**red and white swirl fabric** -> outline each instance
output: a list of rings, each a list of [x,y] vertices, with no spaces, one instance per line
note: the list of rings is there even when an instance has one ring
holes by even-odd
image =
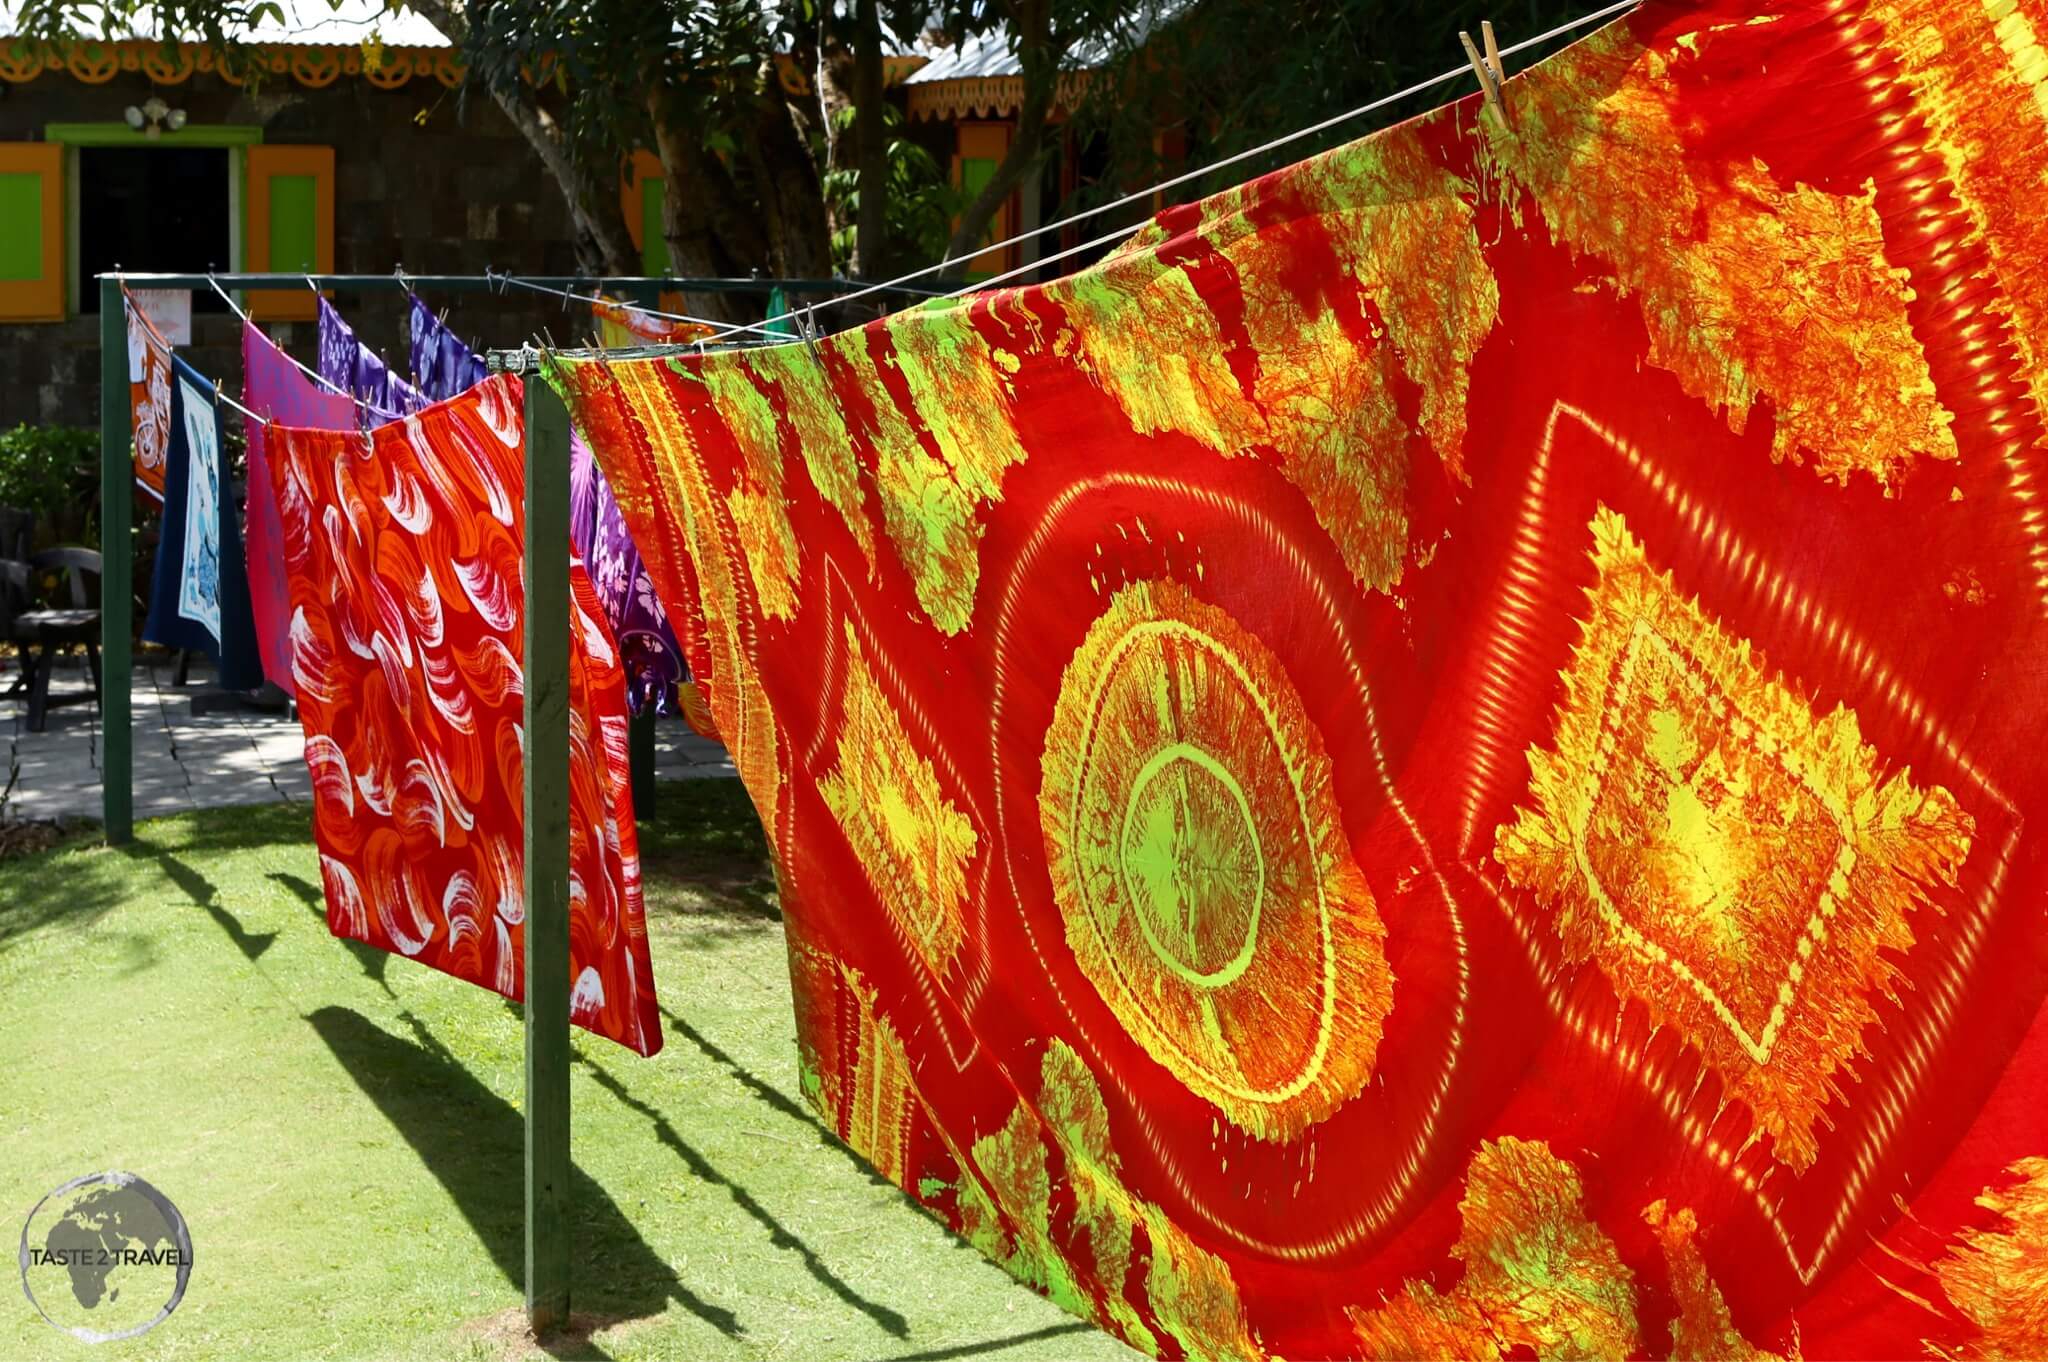
[[[501,375],[439,405],[364,433],[271,427],[270,472],[281,518],[291,601],[290,652],[304,729],[329,925],[333,933],[391,951],[519,1000],[523,992],[523,408],[520,381]],[[572,560],[570,683],[572,1021],[646,1056],[662,1042],[647,941],[629,787],[624,670],[582,564]]]

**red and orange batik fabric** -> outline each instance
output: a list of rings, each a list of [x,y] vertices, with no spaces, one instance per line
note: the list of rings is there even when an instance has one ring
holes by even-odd
[[[171,348],[124,288],[123,298],[127,335],[134,474],[137,488],[159,504],[163,502],[171,413]]]
[[[523,995],[523,398],[517,378],[494,377],[448,401],[362,434],[271,426],[267,444],[291,584],[290,650],[314,798],[314,820],[331,931],[422,962],[516,1000]],[[629,786],[624,671],[582,564],[573,562],[569,717],[571,796],[570,932],[571,1020],[644,1055],[660,1049],[661,1032],[648,948]]]
[[[1209,1357],[2048,1356],[2048,940],[2036,819],[2048,816],[2048,426],[2048,2],[1654,3],[1507,83],[1507,125],[1472,99],[1160,218],[1078,277],[921,308],[806,348],[563,365],[563,380],[675,619],[779,857],[810,1099],[873,1164],[1022,1279],[1148,1352]]]

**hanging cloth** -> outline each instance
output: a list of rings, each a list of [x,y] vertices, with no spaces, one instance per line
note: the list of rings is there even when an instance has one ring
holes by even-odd
[[[455,395],[484,380],[487,370],[484,361],[416,296],[410,296],[411,371],[414,381],[425,401],[438,401]]]
[[[269,432],[261,422],[245,424],[248,466],[247,539],[249,592],[265,677],[289,695],[298,695],[291,669],[289,585],[281,527],[268,457]],[[278,424],[304,428],[344,431],[356,430],[356,406],[349,398],[317,386],[256,325],[243,323],[243,405]]]
[[[1169,208],[1076,276],[924,305],[818,342],[672,358],[565,357],[558,373],[682,637],[776,854],[808,1100],[871,1164],[1007,1270],[1150,1355],[1224,1358],[2041,1357],[2048,1191],[2048,760],[2048,351],[2048,2],[1655,0],[1504,83],[1504,116],[1472,97],[1198,202]]]
[[[171,348],[123,288],[123,303],[126,321],[135,485],[158,504],[164,500],[165,464],[170,427],[171,387]]]
[[[226,690],[253,690],[264,682],[252,616],[239,515],[223,442],[214,384],[173,355],[164,462],[163,524],[155,559],[149,609],[142,637],[148,643],[205,653],[216,666],[217,685]]]
[[[602,475],[581,436],[571,436],[571,541],[588,572],[614,638],[619,642],[627,677],[629,706],[636,714],[652,704],[658,713],[693,717],[676,688],[689,680],[681,649]],[[438,402],[482,381],[485,371],[481,358],[416,297],[412,298],[412,370],[426,399]],[[704,719],[699,706],[695,718]]]
[[[522,390],[517,378],[498,375],[410,418],[361,433],[271,427],[267,458],[282,522],[292,608],[290,637],[330,929],[516,999],[523,997],[524,456]],[[661,1031],[647,942],[629,785],[624,673],[583,568],[571,560],[570,715],[571,1021],[646,1056],[660,1049]]]
[[[367,404],[357,410],[357,419],[364,429],[410,414],[428,404],[425,396],[401,375],[393,371],[376,352],[359,341],[354,331],[323,295],[318,300],[318,372],[322,378]]]

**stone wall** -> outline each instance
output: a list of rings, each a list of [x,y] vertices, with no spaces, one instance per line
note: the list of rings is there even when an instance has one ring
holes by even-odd
[[[323,144],[336,148],[335,265],[338,272],[385,274],[401,263],[408,273],[482,273],[486,267],[529,273],[572,274],[576,264],[562,197],[530,149],[485,95],[448,90],[426,78],[389,91],[346,77],[319,91],[279,78],[250,93],[202,73],[177,86],[155,87],[142,75],[125,73],[102,85],[87,85],[61,72],[46,72],[31,82],[0,86],[0,141],[40,140],[50,122],[118,122],[125,108],[156,94],[187,113],[191,124],[261,125],[268,144]],[[21,422],[97,426],[99,385],[98,318],[94,313],[58,323],[0,324],[0,428]],[[479,346],[516,345],[545,325],[564,344],[590,331],[588,317],[564,319],[560,302],[514,293],[503,298],[479,294],[424,295],[466,339]],[[339,294],[335,301],[363,338],[402,368],[408,345],[402,293]],[[194,343],[184,357],[234,394],[240,383],[238,323],[228,314],[194,312]],[[307,364],[315,361],[313,323],[271,323],[272,336]],[[220,262],[194,261],[198,272]]]

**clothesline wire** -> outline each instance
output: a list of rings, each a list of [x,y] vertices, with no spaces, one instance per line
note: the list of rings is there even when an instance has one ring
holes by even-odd
[[[542,285],[510,274],[499,275],[487,267],[486,279],[502,286],[515,286],[534,292],[602,307],[618,308],[663,320],[697,325],[719,330],[727,329],[734,325],[681,313],[675,313],[622,302],[599,295],[585,295],[573,290]],[[679,341],[679,345],[693,342]]]
[[[215,397],[249,418],[266,426],[272,424],[270,418],[262,416],[226,394],[216,380]],[[142,314],[124,284],[122,285],[124,314],[141,316],[150,334],[145,343],[154,345],[162,340],[155,333],[154,327],[149,325],[146,312]],[[167,358],[174,352],[167,342],[162,344],[163,351]]]
[[[1401,90],[1097,206],[1085,209],[977,249],[975,255],[989,253],[1057,231],[1084,219],[1122,208],[1236,165],[1472,74],[1471,65],[1463,64]],[[1502,57],[1517,54],[1575,30],[1639,7],[1642,0],[1621,0],[1501,49]],[[1122,229],[1082,245],[1067,249],[991,279],[979,281],[946,295],[951,297],[986,288],[1128,234],[1133,229]],[[949,259],[828,299],[825,305],[850,303],[942,271],[958,262]],[[714,326],[721,334],[742,331],[790,339],[766,328],[807,315],[813,309],[796,307],[758,323],[702,323]]]
[[[297,359],[281,346],[273,343],[273,347],[307,377],[336,395],[346,397],[360,409],[386,420],[398,419],[401,414],[387,410],[343,388]],[[244,325],[253,324],[247,314],[209,272],[207,276],[209,285]]]

